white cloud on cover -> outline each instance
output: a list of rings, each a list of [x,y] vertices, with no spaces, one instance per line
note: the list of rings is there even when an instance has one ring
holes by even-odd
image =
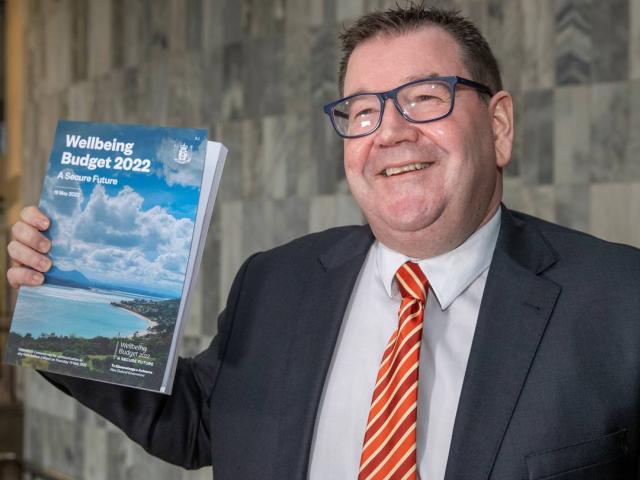
[[[41,196],[40,206],[43,210],[52,220],[48,235],[54,240],[52,253],[54,257],[63,259],[58,266],[64,269],[70,268],[66,258],[77,255],[72,237],[77,215],[80,213],[80,207],[84,197],[78,181],[63,180],[53,176],[47,176],[44,181],[43,190]],[[76,192],[79,197],[69,197],[56,196],[55,190],[61,188],[68,192]],[[74,174],[73,169],[65,169],[60,172],[63,176],[67,173]]]
[[[190,219],[176,219],[166,209],[156,206],[146,211],[142,210],[143,198],[127,185],[114,196],[109,196],[102,185],[96,185],[90,195],[84,209],[69,217],[56,216],[55,220],[59,223],[53,236],[58,267],[65,269],[77,269],[90,278],[127,284],[136,284],[142,287],[154,287],[164,290],[179,290],[186,268],[193,224]]]

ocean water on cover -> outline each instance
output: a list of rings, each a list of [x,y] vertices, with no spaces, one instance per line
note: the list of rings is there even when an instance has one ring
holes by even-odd
[[[48,285],[32,288],[22,288],[16,307],[11,330],[22,335],[29,333],[34,337],[38,337],[42,334],[54,333],[58,336],[68,336],[73,335],[77,337],[92,338],[98,336],[112,337],[121,336],[130,336],[135,332],[144,333],[149,325],[146,321],[125,309],[113,306],[109,303],[145,297],[129,296],[121,292],[112,292],[97,290],[88,290]]]

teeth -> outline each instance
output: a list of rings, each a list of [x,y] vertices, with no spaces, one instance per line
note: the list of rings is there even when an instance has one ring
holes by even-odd
[[[432,164],[428,163],[415,163],[409,164],[401,167],[393,168],[388,168],[384,170],[384,174],[388,177],[401,173],[428,168]]]

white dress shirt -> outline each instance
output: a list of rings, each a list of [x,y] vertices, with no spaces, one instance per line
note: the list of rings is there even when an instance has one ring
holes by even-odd
[[[417,458],[419,479],[442,480],[444,476],[458,403],[488,271],[498,235],[501,215],[499,208],[493,218],[457,248],[443,255],[423,260],[411,259],[376,242],[371,247],[357,280],[343,321],[319,407],[311,452],[309,480],[357,480],[361,452],[372,395],[383,351],[398,322],[397,314],[401,299],[394,277],[397,269],[409,259],[419,264],[430,283],[425,312],[420,356],[417,419]]]

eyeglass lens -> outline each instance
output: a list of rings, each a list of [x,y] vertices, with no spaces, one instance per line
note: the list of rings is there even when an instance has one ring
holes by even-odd
[[[436,119],[447,115],[450,111],[453,98],[450,85],[446,82],[440,81],[425,81],[405,86],[397,92],[397,100],[403,115],[412,121],[423,122]],[[332,113],[336,127],[341,134],[347,136],[353,136],[366,135],[376,129],[381,119],[382,103],[382,98],[374,94],[360,94],[352,97],[334,106]]]

